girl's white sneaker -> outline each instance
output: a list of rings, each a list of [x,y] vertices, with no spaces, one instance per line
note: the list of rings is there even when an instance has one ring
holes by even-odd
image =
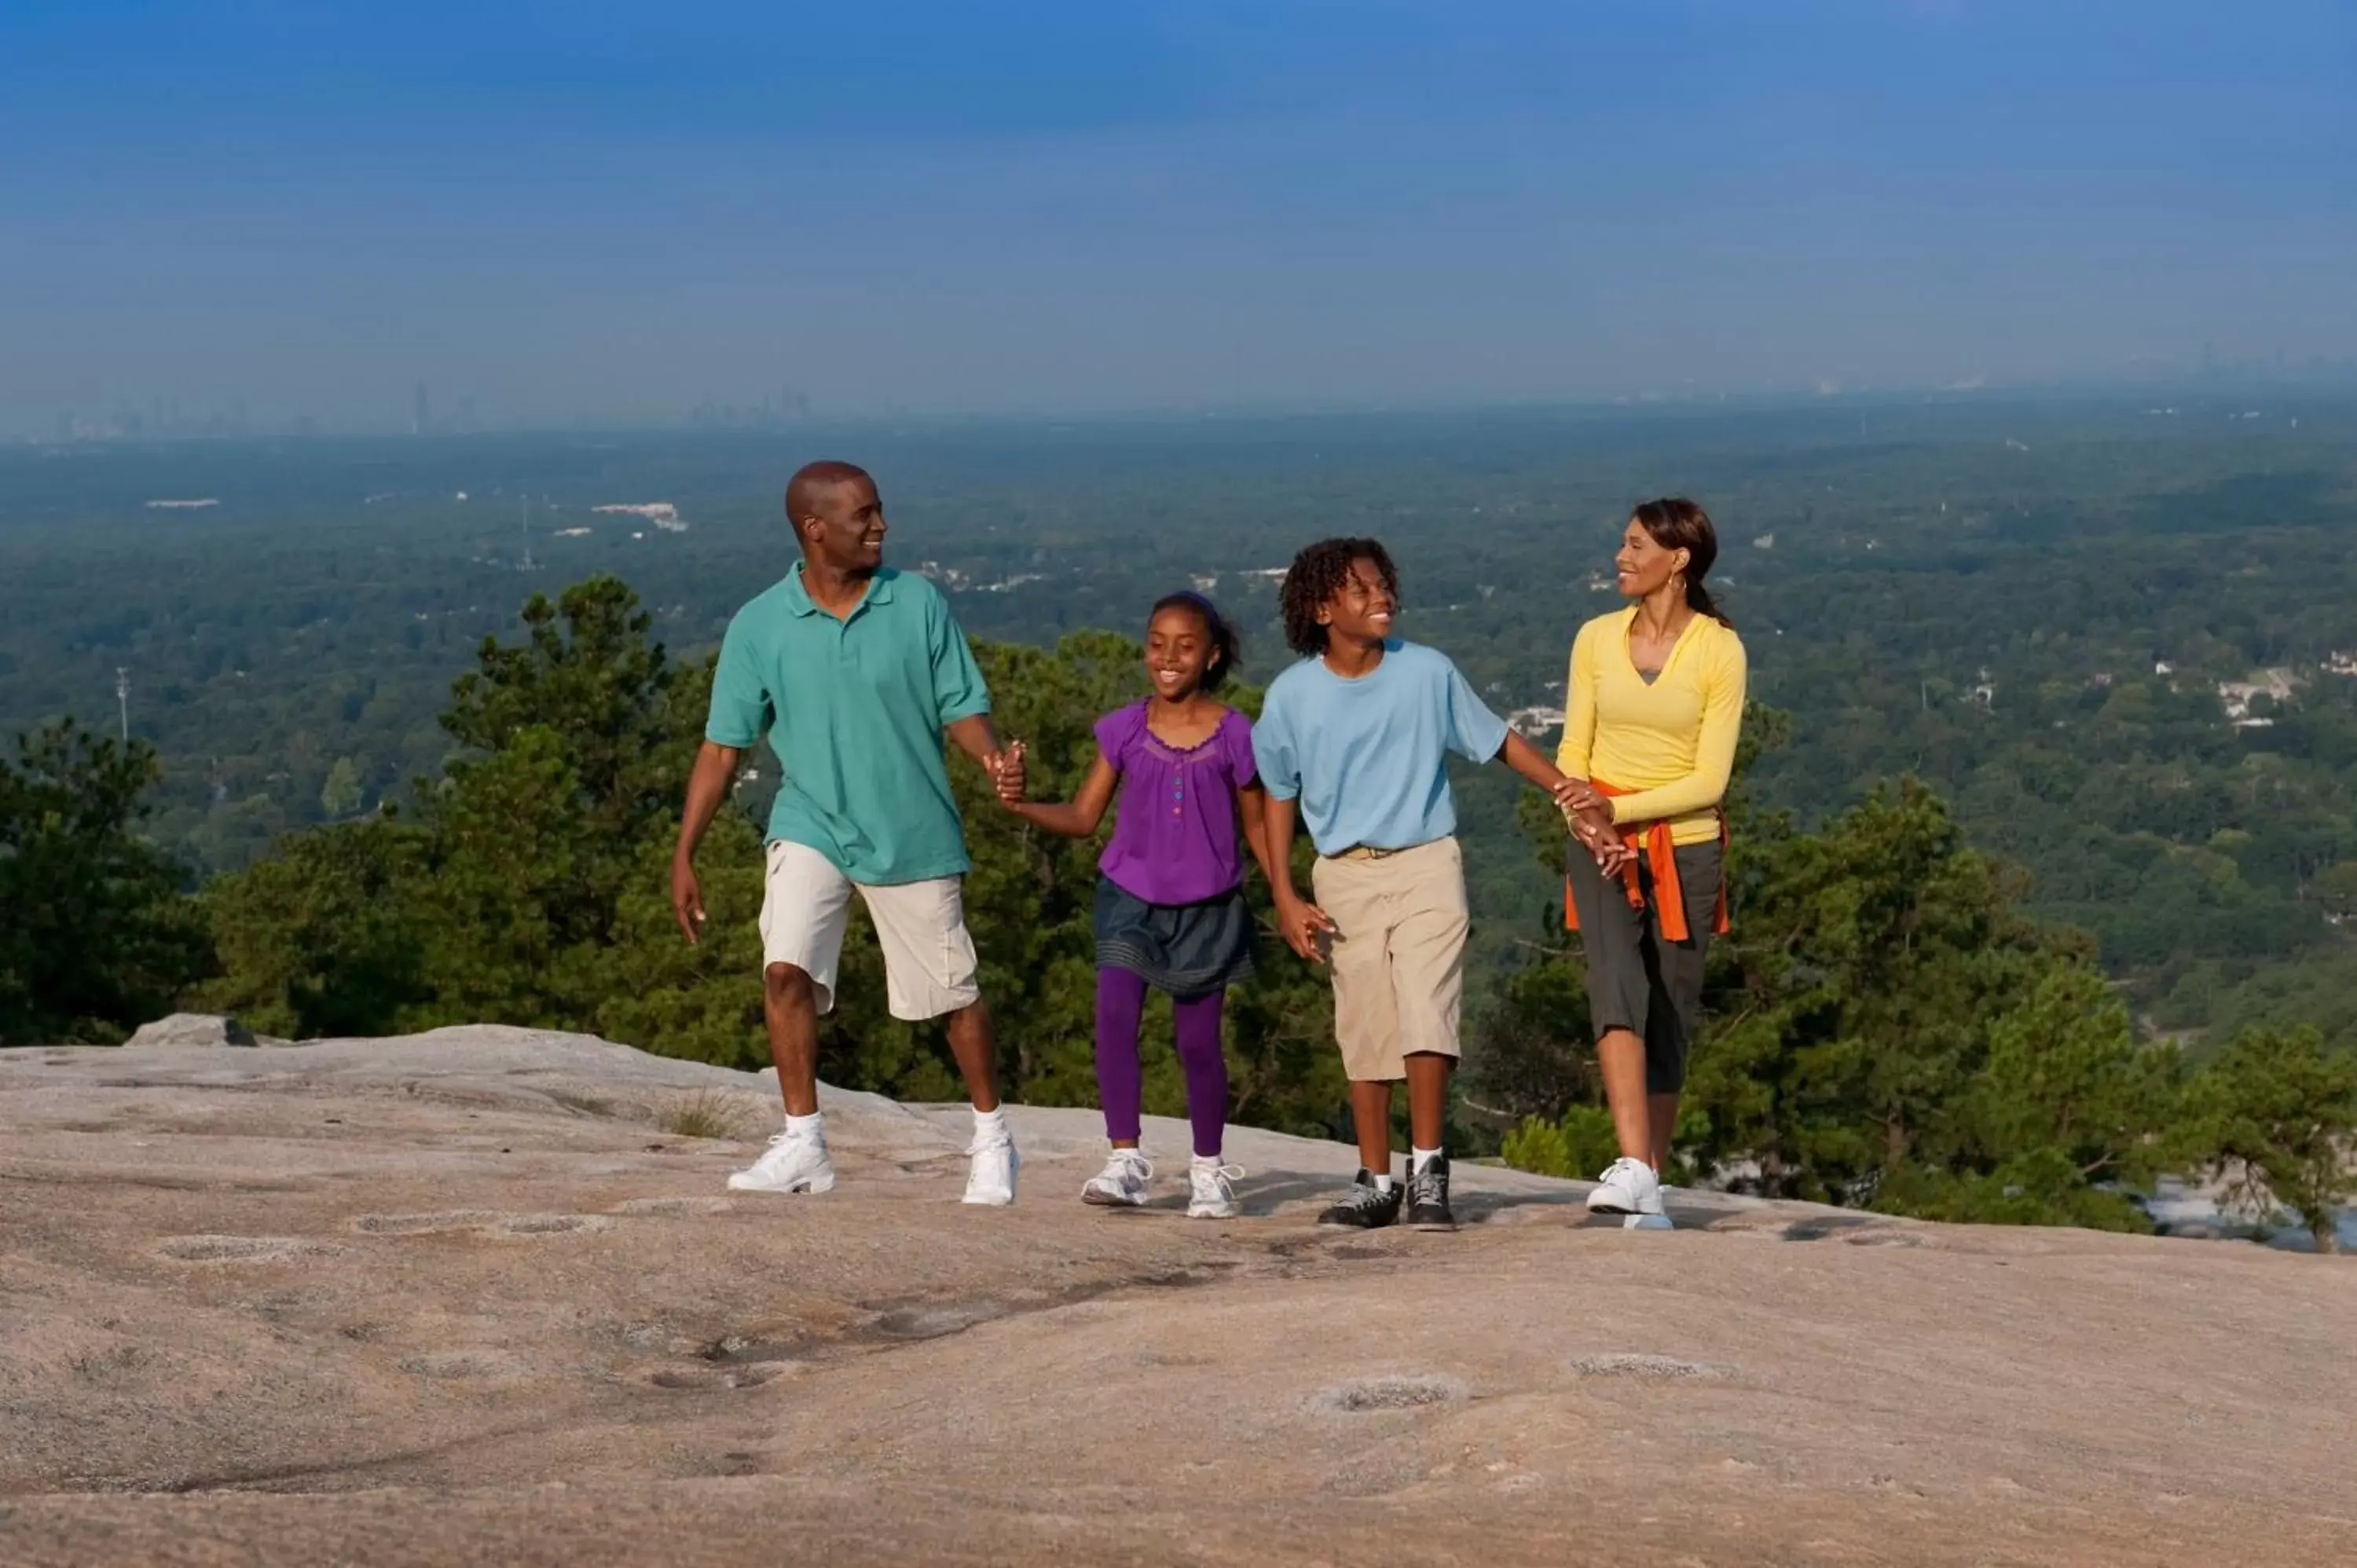
[[[1205,1158],[1198,1155],[1190,1165],[1190,1197],[1188,1211],[1189,1218],[1227,1219],[1242,1213],[1231,1183],[1245,1175],[1242,1167],[1224,1165],[1216,1157]]]
[[[1085,1204],[1103,1207],[1143,1207],[1147,1200],[1153,1170],[1150,1161],[1136,1148],[1114,1148],[1103,1171],[1084,1183],[1081,1197]]]

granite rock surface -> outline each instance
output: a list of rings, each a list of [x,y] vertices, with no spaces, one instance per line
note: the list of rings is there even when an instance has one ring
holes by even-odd
[[[1340,1232],[1311,1222],[1356,1163],[1343,1145],[1237,1131],[1243,1219],[1186,1219],[1184,1124],[1151,1121],[1159,1200],[1149,1211],[1107,1214],[1076,1201],[1103,1147],[1092,1112],[1017,1108],[1023,1201],[1006,1212],[961,1207],[967,1112],[827,1092],[839,1187],[821,1198],[727,1193],[777,1116],[771,1082],[576,1036],[481,1026],[261,1050],[176,1046],[0,1051],[0,1561],[9,1564],[618,1563],[2166,1563],[2357,1562],[2357,1264],[2244,1247],[2051,1230],[1937,1227],[1813,1207],[1680,1194],[1672,1235],[1589,1223],[1578,1185],[1461,1165],[1458,1233]]]

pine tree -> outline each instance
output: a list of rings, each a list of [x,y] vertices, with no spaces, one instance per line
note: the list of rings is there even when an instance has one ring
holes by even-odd
[[[145,813],[143,796],[161,776],[156,756],[144,740],[123,742],[63,721],[18,738],[15,760],[0,757],[0,1045],[118,1041],[139,1025],[169,1011],[181,992],[211,966],[210,944],[197,910],[183,890],[185,869],[136,832]]]
[[[2221,1185],[2228,1204],[2264,1222],[2272,1221],[2280,1207],[2292,1209],[2323,1252],[2339,1251],[2335,1224],[2340,1213],[2357,1195],[2357,1053],[2328,1051],[2318,1031],[2306,1027],[2285,1031],[2258,1028],[2245,1032],[2196,1075],[2189,1099],[2190,1112],[2177,1142],[2195,1154],[2192,1162]]]

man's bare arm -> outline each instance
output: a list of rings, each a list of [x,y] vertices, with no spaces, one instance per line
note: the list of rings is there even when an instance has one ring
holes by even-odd
[[[698,943],[705,915],[693,860],[697,847],[734,782],[741,752],[738,748],[722,746],[708,740],[702,743],[691,772],[671,874],[671,896],[675,916],[689,942]]]
[[[981,766],[996,784],[1000,769],[1003,752],[989,714],[971,714],[945,725],[945,733],[951,741]]]

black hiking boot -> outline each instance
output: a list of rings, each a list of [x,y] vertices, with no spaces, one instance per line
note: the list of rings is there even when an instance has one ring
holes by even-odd
[[[1371,1230],[1392,1226],[1398,1219],[1402,1199],[1402,1188],[1395,1184],[1386,1188],[1378,1188],[1372,1173],[1361,1167],[1350,1192],[1320,1215],[1318,1223]]]
[[[1411,1174],[1406,1186],[1406,1221],[1419,1230],[1450,1231],[1458,1228],[1448,1201],[1449,1166],[1448,1155],[1442,1152]]]

